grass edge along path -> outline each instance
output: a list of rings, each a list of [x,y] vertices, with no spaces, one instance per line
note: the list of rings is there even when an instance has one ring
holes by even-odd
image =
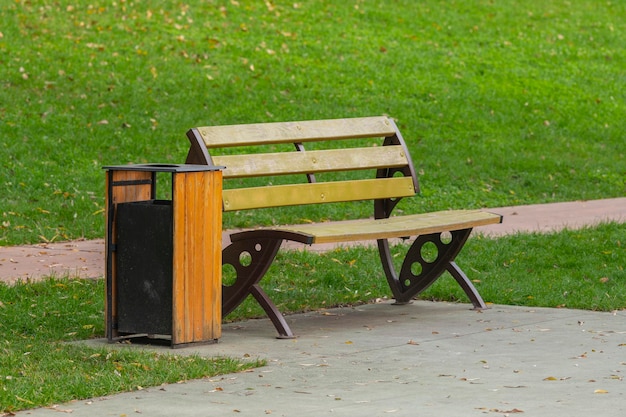
[[[103,299],[104,283],[102,279],[90,280],[51,277],[38,282],[19,282],[12,285],[0,283],[0,415],[10,415],[16,411],[125,392],[141,390],[148,387],[238,372],[265,365],[263,360],[251,358],[246,360],[224,357],[206,357],[167,352],[157,352],[146,349],[126,349],[113,346],[93,347],[77,342],[104,335]]]

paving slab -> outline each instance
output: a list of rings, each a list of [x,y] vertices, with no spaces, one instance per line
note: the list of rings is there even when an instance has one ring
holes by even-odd
[[[19,280],[25,281],[41,279],[46,276],[86,278],[104,277],[105,263],[104,253],[105,249],[104,238],[95,240],[80,240],[74,241],[5,247],[0,247],[0,282],[13,283]]]
[[[470,310],[471,305],[418,301],[410,305],[396,307],[388,302],[288,316],[288,321],[300,338],[293,340],[275,340],[273,328],[267,318],[225,325],[219,344],[173,350],[149,347],[167,353],[266,359],[269,365],[251,371],[169,385],[101,398],[78,401],[49,408],[19,412],[18,416],[57,416],[60,411],[75,416],[182,416],[269,415],[307,417],[327,416],[506,416],[518,414],[532,416],[623,416],[626,411],[626,311],[604,313],[575,310],[519,307],[497,305],[481,312]],[[106,342],[99,340],[90,342],[101,347]],[[119,348],[147,348],[125,345]]]

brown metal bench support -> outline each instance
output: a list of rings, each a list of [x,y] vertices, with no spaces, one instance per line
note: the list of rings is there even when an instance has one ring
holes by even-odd
[[[465,229],[446,233],[438,233],[419,236],[408,249],[399,274],[396,272],[387,239],[378,240],[378,247],[385,275],[397,304],[405,304],[410,302],[412,298],[425,290],[436,281],[443,272],[448,271],[460,285],[471,301],[475,308],[486,308],[485,304],[475,287],[454,261],[470,234],[472,229]],[[429,248],[425,245],[429,245],[431,249],[436,249],[436,253],[425,256],[424,251]]]
[[[278,251],[283,239],[259,238],[257,239],[239,240],[224,248],[222,254],[222,265],[232,265],[236,274],[235,280],[229,285],[223,285],[223,302],[222,315],[226,316],[242,303],[248,295],[252,294],[273,323],[279,334],[278,338],[293,338],[294,335],[279,310],[269,297],[260,287],[258,283],[263,277],[272,263]]]
[[[264,310],[272,322],[278,333],[277,339],[291,339],[296,337],[291,330],[284,317],[269,297],[261,288],[259,285],[254,285],[250,288],[250,292],[261,306]]]
[[[454,260],[466,242],[472,229],[464,229],[455,231],[418,236],[407,251],[399,275],[396,271],[387,238],[378,240],[378,246],[384,272],[397,305],[408,304],[416,296],[433,284],[445,271],[449,272],[465,292],[476,309],[483,309],[487,307],[477,290],[460,268],[456,264]],[[272,264],[283,240],[282,238],[252,237],[269,232],[259,230],[239,234],[247,237],[233,242],[222,251],[223,265],[230,265],[235,269],[236,275],[235,281],[223,287],[223,316],[227,315],[243,302],[248,295],[252,295],[267,314],[278,333],[278,338],[294,338],[295,336],[280,311],[267,294],[258,284]],[[424,256],[428,245],[433,253]],[[294,235],[300,237],[293,240],[302,241],[302,236]]]

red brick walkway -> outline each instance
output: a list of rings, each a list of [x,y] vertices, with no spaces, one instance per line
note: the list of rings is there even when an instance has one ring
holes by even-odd
[[[104,239],[99,239],[9,247],[0,247],[0,281],[11,282],[18,280],[37,279],[45,276],[102,277],[105,271],[104,258]],[[493,236],[522,232],[548,232],[568,228],[574,229],[609,221],[626,223],[626,198],[570,202],[539,205],[532,205],[496,208],[487,210],[504,215],[504,222],[499,225],[492,225],[475,229],[475,232]],[[321,250],[329,248],[322,246]]]

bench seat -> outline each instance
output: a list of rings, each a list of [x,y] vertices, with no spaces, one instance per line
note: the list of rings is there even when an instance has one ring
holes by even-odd
[[[266,227],[250,231],[237,232],[230,235],[231,242],[246,239],[248,234],[253,233],[258,236],[277,238],[299,242],[308,245],[330,243],[341,243],[371,240],[401,238],[467,229],[501,222],[501,215],[478,210],[449,210],[400,216],[381,219],[363,219],[317,223],[271,227]]]

